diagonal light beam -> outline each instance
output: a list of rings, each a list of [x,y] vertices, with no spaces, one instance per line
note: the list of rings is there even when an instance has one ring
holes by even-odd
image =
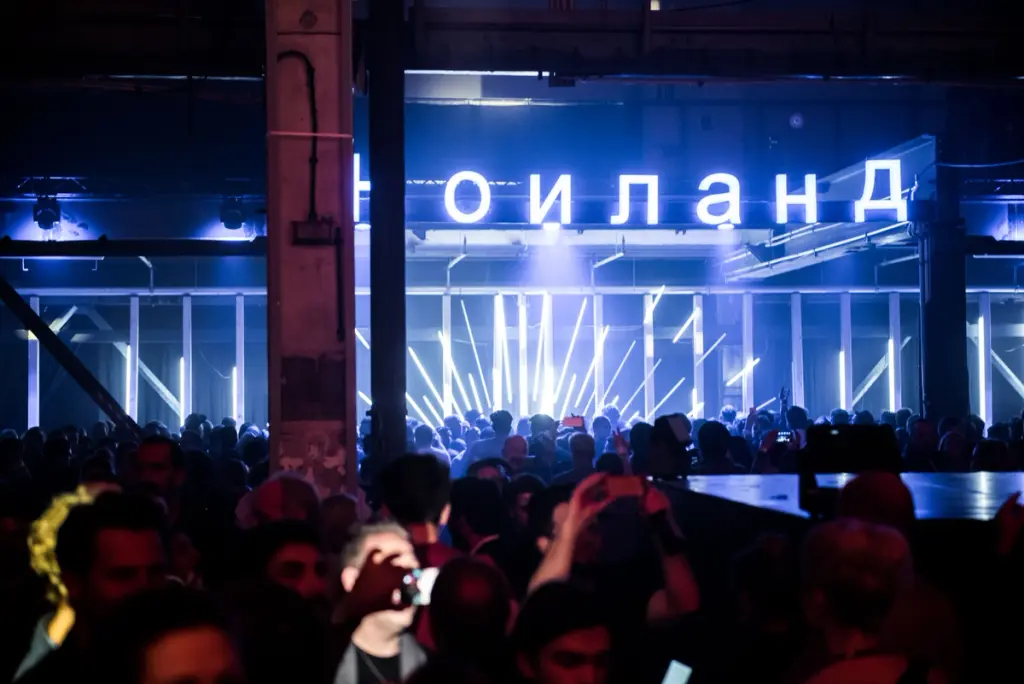
[[[487,388],[486,376],[483,371],[480,357],[472,330],[464,300],[460,299],[460,304],[466,325],[469,339],[478,371],[486,402],[486,406],[490,407],[492,404]],[[484,410],[484,406],[480,405],[480,410]]]
[[[888,367],[888,353],[886,351],[864,379],[855,390],[853,398],[853,405],[855,406],[859,403],[874,384],[885,372]],[[901,350],[907,346],[912,338],[908,336],[903,339],[901,346]]]

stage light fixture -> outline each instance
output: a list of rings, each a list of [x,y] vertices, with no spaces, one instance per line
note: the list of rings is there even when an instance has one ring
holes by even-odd
[[[33,219],[42,231],[49,231],[60,225],[61,219],[61,215],[59,202],[55,198],[49,197],[42,197],[37,199],[33,207]]]
[[[245,216],[241,201],[236,198],[224,199],[220,209],[220,219],[224,227],[229,230],[238,230],[242,228]]]

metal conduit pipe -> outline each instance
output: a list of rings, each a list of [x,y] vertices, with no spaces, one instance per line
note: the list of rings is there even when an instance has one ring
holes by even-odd
[[[595,294],[624,295],[641,295],[663,290],[661,286],[572,286],[550,287],[525,285],[520,287],[474,286],[446,288],[442,286],[414,286],[406,288],[406,294],[417,296],[437,296],[445,294],[468,296],[505,294],[538,294],[589,296]],[[143,288],[67,288],[28,287],[15,289],[23,296],[44,297],[125,297],[132,296],[147,297],[214,296],[233,297],[239,295],[259,297],[266,295],[266,288],[157,288],[150,290]],[[791,287],[756,287],[744,288],[720,286],[701,287],[687,286],[664,286],[664,295],[730,295],[753,294],[777,295],[802,294],[832,294],[849,293],[855,295],[888,294],[919,294],[920,288],[911,286],[851,287],[834,286],[801,288]],[[966,289],[967,294],[987,293],[1001,295],[1024,295],[1024,287],[971,287]],[[369,287],[356,287],[356,295],[369,296]]]

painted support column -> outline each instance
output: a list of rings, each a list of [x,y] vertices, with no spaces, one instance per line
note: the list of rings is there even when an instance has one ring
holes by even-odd
[[[605,325],[603,318],[603,295],[593,294],[593,301],[594,364],[593,380],[595,396],[599,398],[604,396],[605,388],[604,357],[606,340],[603,333]],[[599,412],[604,406],[597,406],[595,413]],[[590,394],[585,393],[584,398]]]
[[[245,295],[237,295],[235,299],[235,364],[233,372],[233,395],[235,399],[232,408],[234,418],[240,425],[244,421],[245,407]]]
[[[454,414],[453,368],[452,347],[451,293],[444,293],[442,297],[442,328],[441,332],[442,354],[442,394],[443,404],[441,408],[442,418]],[[464,406],[463,410],[469,408]]]
[[[987,291],[978,295],[979,314],[977,322],[977,341],[978,355],[975,375],[975,383],[978,389],[979,399],[978,415],[988,426],[992,418],[993,405],[992,384],[992,329],[991,296]]]
[[[518,412],[520,417],[530,415],[529,406],[529,373],[528,350],[528,317],[527,294],[520,292],[517,296],[517,357]]]

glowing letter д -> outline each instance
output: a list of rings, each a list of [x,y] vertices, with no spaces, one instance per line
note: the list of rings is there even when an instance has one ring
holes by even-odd
[[[891,160],[868,160],[865,165],[865,186],[862,198],[855,202],[855,222],[862,223],[866,220],[865,215],[867,210],[882,210],[895,211],[897,221],[905,223],[908,219],[908,208],[907,201],[902,198],[901,162],[898,158]],[[875,191],[876,176],[881,171],[888,172],[889,189],[886,197],[879,199],[872,199]]]

